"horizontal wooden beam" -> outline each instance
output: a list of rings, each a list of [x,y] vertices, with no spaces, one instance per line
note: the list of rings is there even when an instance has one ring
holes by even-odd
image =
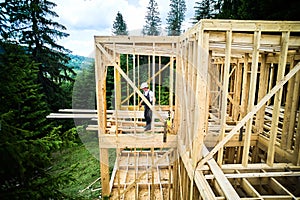
[[[203,19],[198,23],[201,23],[204,30],[215,30],[220,31],[224,30],[241,31],[255,31],[259,30],[269,32],[278,32],[289,31],[300,32],[300,21],[266,21],[244,20],[222,20]]]
[[[74,118],[72,119],[78,118],[87,119],[96,118],[98,117],[97,114],[93,114],[77,113],[51,113],[45,117],[49,119],[52,118],[57,118],[66,119],[70,119]]]
[[[300,178],[300,172],[296,172],[290,171],[288,172],[267,172],[249,173],[244,173],[224,174],[226,178],[252,178],[269,177],[284,177],[299,176]],[[216,177],[213,175],[205,175],[205,178],[208,179],[213,179]]]
[[[133,43],[137,45],[139,44],[143,44],[146,45],[150,43],[151,44],[155,43],[156,44],[160,44],[158,43],[165,44],[177,43],[179,36],[146,36],[148,37],[142,36],[94,36],[95,43],[114,43],[119,44],[117,43],[128,44],[133,44]]]
[[[177,146],[177,135],[167,135],[167,139],[166,142],[163,142],[163,134],[157,134],[159,133],[151,134],[140,133],[138,134],[118,134],[118,137],[114,134],[104,134],[100,136],[99,141],[99,146],[102,148],[149,148],[153,147],[158,148],[173,148]]]

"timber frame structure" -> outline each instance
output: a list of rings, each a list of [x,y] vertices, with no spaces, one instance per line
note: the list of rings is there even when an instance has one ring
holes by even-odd
[[[102,190],[102,196],[110,196],[110,199],[269,199],[300,199],[300,128],[299,111],[300,67],[300,21],[252,21],[230,20],[208,20],[202,20],[180,36],[95,36],[95,57],[97,108],[98,125],[90,128],[98,131]],[[144,132],[142,127],[143,123],[142,117],[143,113],[137,106],[141,99],[153,110],[155,125],[151,132]],[[114,68],[114,109],[107,110],[106,93],[106,73],[109,67]],[[140,91],[139,86],[142,81],[147,81],[155,92],[158,101],[152,106]],[[168,70],[167,85],[169,94],[168,105],[160,105],[162,91],[154,86],[163,84],[159,75]],[[138,72],[141,68],[139,64],[141,57],[148,59],[147,70],[149,76],[142,80]],[[108,153],[109,148],[116,151],[116,158],[113,170],[110,176]],[[127,68],[130,55],[132,70],[125,70],[120,66],[122,54],[127,56]],[[125,103],[128,95],[133,96],[139,102]],[[162,67],[162,58],[168,59],[168,63]]]

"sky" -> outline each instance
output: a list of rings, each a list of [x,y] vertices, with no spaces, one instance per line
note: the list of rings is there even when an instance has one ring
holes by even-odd
[[[115,20],[118,10],[122,15],[125,22],[126,22],[128,31],[133,35],[140,34],[142,28],[145,23],[145,17],[149,0],[53,0],[51,1],[58,5],[52,9],[57,13],[59,17],[52,19],[55,21],[63,25],[67,28],[66,33],[70,34],[69,37],[57,40],[57,43],[72,51],[72,54],[89,57],[93,57],[94,45],[94,36],[111,36],[113,23]],[[185,20],[181,29],[186,30],[192,26],[191,19],[194,15],[195,0],[186,0],[187,10],[185,14]],[[170,9],[169,5],[171,0],[156,0],[162,22],[162,27],[166,26],[166,18]]]

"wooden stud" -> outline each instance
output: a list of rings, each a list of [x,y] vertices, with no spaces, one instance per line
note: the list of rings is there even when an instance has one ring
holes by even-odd
[[[266,63],[266,54],[263,54],[261,55],[262,59],[260,69],[260,75],[259,84],[260,86],[258,92],[258,101],[262,99],[267,93],[268,80],[269,74],[270,65]],[[264,120],[265,112],[265,106],[263,106],[257,113],[255,122],[256,130],[258,133],[262,133],[263,131]]]
[[[287,144],[291,144],[293,139],[294,131],[294,126],[295,124],[293,123],[291,127],[293,130],[293,131],[289,131],[290,126],[292,118],[293,117],[294,118],[295,116],[293,112],[292,111],[292,102],[294,94],[295,77],[292,77],[287,84],[288,84],[287,89],[287,94],[285,102],[284,111],[284,116],[282,129],[281,138],[281,148],[285,150],[288,148],[289,149]],[[293,62],[291,63],[290,64],[290,68],[293,68],[294,64]],[[296,122],[294,120],[293,118],[293,122]],[[289,145],[290,148],[292,146],[290,145]],[[296,95],[294,96],[298,96],[300,95]]]
[[[293,95],[292,100],[291,111],[290,115],[290,119],[291,119],[289,123],[288,133],[287,146],[288,149],[292,149],[292,143],[294,136],[294,132],[296,125],[296,121],[298,109],[297,104],[299,107],[299,99],[300,99],[299,95]],[[293,94],[299,94],[300,90],[300,73],[298,73],[295,78],[294,87],[293,87],[294,89]],[[298,122],[299,120],[299,113],[298,115]],[[299,127],[299,126],[300,125],[296,126]],[[294,64],[293,62],[292,64]],[[297,136],[297,133],[296,134]]]
[[[222,97],[221,117],[221,127],[220,140],[222,140],[224,138],[225,134],[226,120],[227,112],[227,98],[228,94],[229,78],[230,63],[231,51],[232,35],[232,31],[227,31],[226,34],[226,38],[225,61],[225,65],[223,77],[223,83],[222,92],[223,90]],[[219,165],[221,165],[223,161],[223,149],[222,147],[219,151],[217,161]]]
[[[272,118],[271,133],[270,138],[270,142],[268,151],[267,162],[268,165],[272,166],[274,162],[275,150],[275,143],[277,136],[279,116],[282,94],[282,88],[275,94],[274,107]],[[283,32],[282,35],[282,43],[281,48],[282,46],[280,57],[280,61],[278,66],[277,79],[277,84],[284,76],[284,71],[285,73],[287,55],[289,39],[290,32]]]
[[[217,144],[203,159],[199,160],[198,164],[198,168],[204,165],[208,160],[212,158],[214,154],[228,142],[237,131],[239,131],[241,127],[243,127],[246,122],[268,101],[276,92],[280,90],[285,83],[300,70],[300,63],[298,63],[284,78],[277,83],[267,95],[263,97],[251,111],[228,133],[224,139]]]
[[[260,31],[256,31],[255,33],[254,31],[254,43],[252,59],[250,85],[249,97],[247,111],[248,113],[253,109],[254,105],[257,80],[258,64],[259,50],[260,44],[261,32]],[[246,124],[246,127],[243,152],[242,165],[247,166],[249,158],[250,141],[252,132],[252,125],[253,119],[252,116]]]

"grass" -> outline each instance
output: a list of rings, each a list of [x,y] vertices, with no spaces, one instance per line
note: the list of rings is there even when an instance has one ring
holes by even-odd
[[[66,174],[70,177],[66,183],[60,186],[59,190],[64,194],[68,196],[72,199],[101,199],[101,190],[98,189],[101,188],[100,180],[95,182],[91,187],[87,188],[88,186],[100,177],[99,147],[98,142],[97,134],[83,130],[78,130],[79,136],[82,143],[77,146],[71,147],[57,152],[53,154],[53,160],[51,172],[54,176],[61,174]],[[114,166],[115,161],[116,153],[115,149],[109,149],[109,168],[111,173]]]
[[[59,188],[60,191],[71,198],[78,199],[99,199],[100,194],[101,190],[96,191],[92,191],[92,189],[101,188],[100,181],[98,181],[88,189],[82,192],[79,192],[87,187],[98,178],[100,177],[99,160],[94,157],[86,148],[83,144],[78,146],[72,147],[64,150],[60,152],[56,152],[53,156],[53,167],[50,172],[54,175],[64,172],[70,173],[70,180]]]

